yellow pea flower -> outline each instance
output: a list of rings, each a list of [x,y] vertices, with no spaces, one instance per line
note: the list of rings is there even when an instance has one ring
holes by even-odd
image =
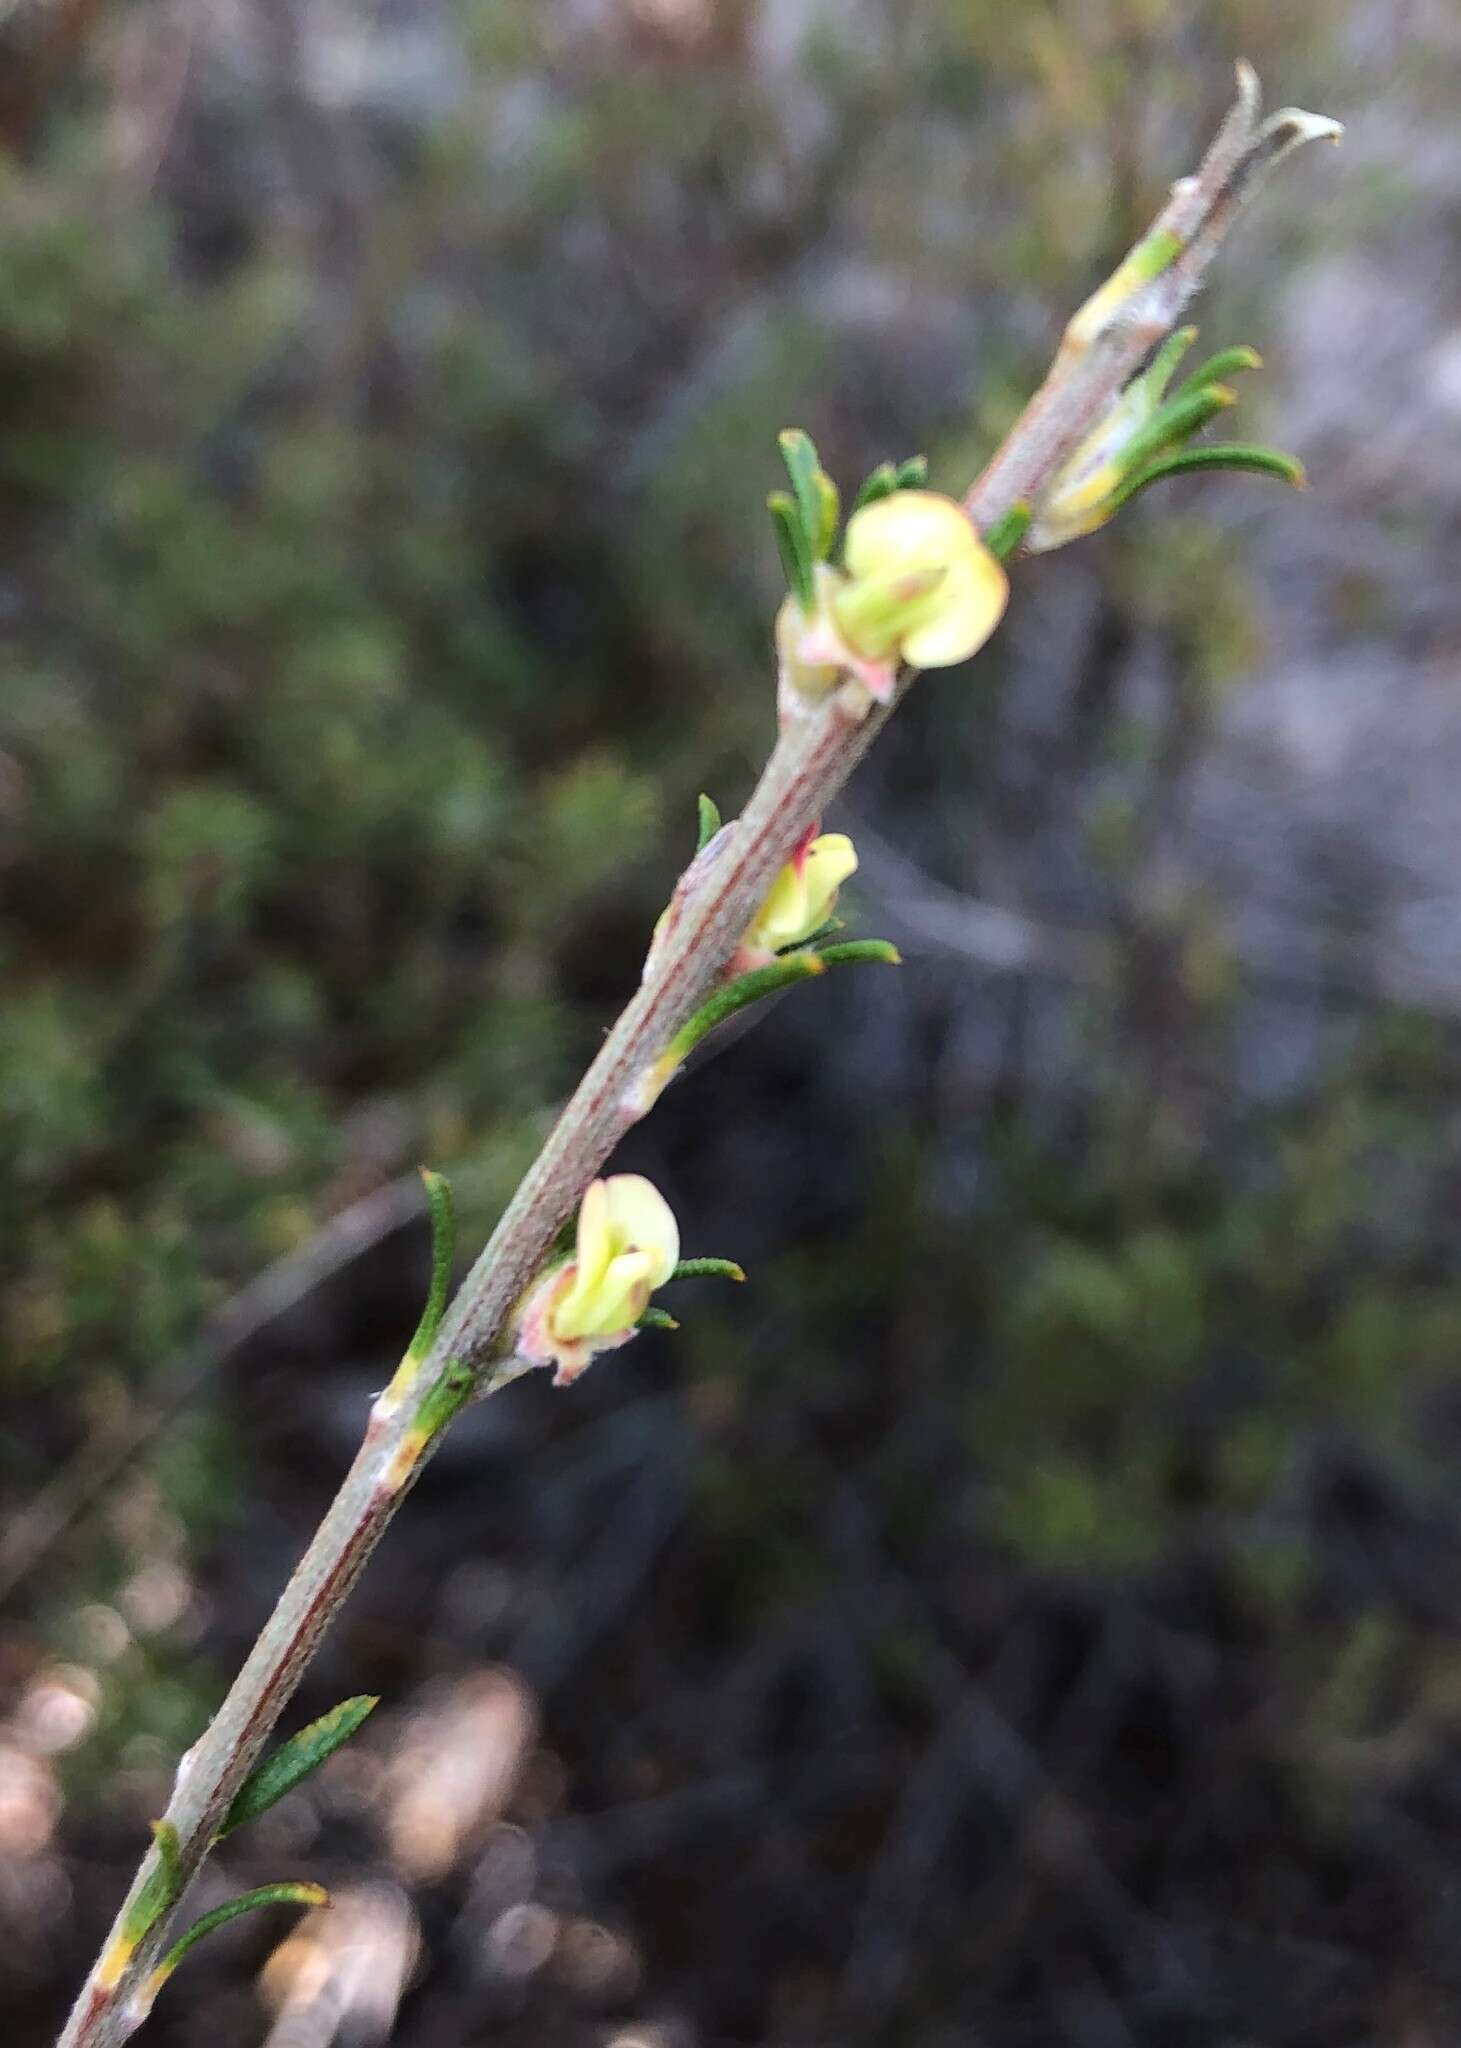
[[[670,1278],[679,1260],[679,1232],[672,1210],[651,1182],[639,1175],[619,1174],[592,1182],[579,1209],[574,1257],[545,1276],[531,1293],[519,1319],[516,1353],[530,1363],[555,1366],[555,1385],[576,1379],[597,1352],[619,1346],[630,1340],[654,1290]]]
[[[859,862],[851,839],[845,834],[808,834],[778,875],[739,948],[732,968],[739,972],[767,963],[784,949],[801,944],[827,923],[835,908],[840,887],[856,870]]]
[[[862,507],[849,521],[845,539],[846,584],[832,597],[831,610],[844,639],[859,654],[876,663],[894,657],[923,669],[950,665],[968,658],[991,636],[1005,609],[1009,585],[1002,565],[984,545],[968,516],[954,500],[929,491],[901,490]]]
[[[819,566],[816,609],[804,614],[793,598],[783,609],[777,632],[785,710],[796,711],[798,698],[815,701],[841,673],[849,673],[879,702],[890,702],[900,661],[922,669],[948,666],[968,658],[991,636],[1005,609],[1009,585],[1004,570],[957,501],[934,492],[903,488],[863,506],[848,521],[845,538],[845,573]]]

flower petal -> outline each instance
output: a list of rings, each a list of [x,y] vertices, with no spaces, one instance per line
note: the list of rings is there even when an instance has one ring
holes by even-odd
[[[848,522],[845,545],[846,568],[854,579],[900,567],[917,570],[956,560],[971,545],[980,546],[972,524],[957,502],[936,492],[907,490],[894,493],[858,510]]]
[[[804,875],[809,923],[805,937],[825,923],[835,904],[839,888],[858,868],[858,860],[852,840],[846,834],[823,834],[814,840],[807,853],[804,865]]]
[[[967,659],[989,640],[1004,612],[1008,597],[1008,581],[1001,564],[983,547],[978,554],[960,562],[950,575],[950,587],[937,613],[904,636],[903,655],[913,666],[924,669],[950,665]]]
[[[610,1183],[597,1178],[587,1188],[580,1206],[576,1231],[575,1256],[583,1284],[593,1288],[603,1276],[616,1249]]]
[[[680,1243],[677,1222],[666,1200],[646,1177],[633,1174],[610,1175],[605,1183],[616,1252],[637,1249],[650,1255],[650,1285],[657,1288],[669,1278],[679,1260]]]

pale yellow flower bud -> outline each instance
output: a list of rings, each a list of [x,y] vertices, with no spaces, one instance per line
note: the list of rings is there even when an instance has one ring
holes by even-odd
[[[827,923],[835,908],[840,887],[856,870],[859,862],[851,839],[846,834],[822,834],[805,841],[779,873],[743,941],[736,962],[743,968],[768,961],[784,949],[801,944]]]
[[[1153,416],[1158,406],[1144,377],[1134,380],[1053,478],[1024,541],[1027,552],[1045,552],[1093,532],[1110,519],[1117,507],[1125,470],[1123,458],[1128,444]]]

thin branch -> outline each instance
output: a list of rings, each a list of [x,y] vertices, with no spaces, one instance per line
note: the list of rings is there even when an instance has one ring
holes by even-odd
[[[858,720],[846,711],[841,690],[783,729],[744,813],[679,893],[679,913],[656,956],[653,972],[627,1006],[459,1291],[426,1363],[377,1400],[360,1453],[213,1722],[180,1766],[167,1814],[62,2035],[59,2048],[111,2048],[134,2032],[144,2013],[138,1994],[163,1947],[168,1922],[317,1645],[458,1406],[498,1390],[527,1368],[506,1354],[511,1313],[583,1190],[641,1111],[643,1078],[670,1040],[713,990],[781,865],[850,777],[912,679],[905,675],[893,702]],[[975,525],[986,530],[1053,477],[1196,289],[1227,226],[1270,162],[1292,144],[1291,130],[1311,117],[1283,116],[1258,129],[1256,79],[1242,67],[1238,102],[1195,178],[1180,181],[1153,231],[1071,323],[1049,378],[965,501]]]

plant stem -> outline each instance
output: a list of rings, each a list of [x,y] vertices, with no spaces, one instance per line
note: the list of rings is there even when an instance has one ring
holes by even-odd
[[[642,1110],[641,1077],[714,988],[782,864],[850,777],[912,679],[905,675],[893,703],[856,718],[838,691],[782,731],[744,813],[687,883],[652,973],[624,1010],[455,1297],[425,1363],[399,1375],[373,1408],[364,1441],[338,1493],[216,1716],[179,1768],[165,1818],[175,1850],[172,1897],[150,1925],[142,1925],[165,1861],[157,1845],[149,1851],[58,2042],[58,2048],[115,2048],[145,2017],[144,1989],[165,1941],[169,1920],[332,1619],[458,1407],[494,1392],[527,1369],[505,1353],[513,1309],[587,1185]],[[1195,178],[1180,181],[1166,210],[1114,278],[1073,319],[1046,381],[964,501],[981,531],[1038,496],[1194,293],[1233,215],[1288,142],[1257,126],[1256,80],[1241,68],[1239,98]]]

